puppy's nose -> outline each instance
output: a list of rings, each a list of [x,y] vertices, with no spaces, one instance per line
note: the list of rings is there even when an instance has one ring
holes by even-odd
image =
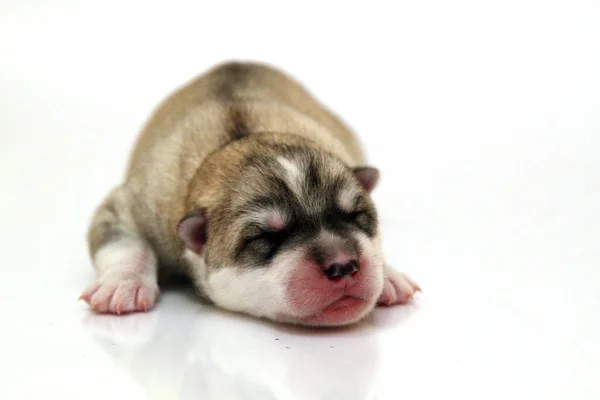
[[[332,280],[340,279],[346,276],[352,275],[359,270],[358,266],[358,262],[355,260],[351,260],[346,263],[334,263],[325,268],[324,272],[327,277]]]

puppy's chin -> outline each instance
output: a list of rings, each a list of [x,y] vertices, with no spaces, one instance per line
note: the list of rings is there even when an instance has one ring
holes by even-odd
[[[309,316],[295,316],[287,314],[278,314],[275,319],[278,322],[314,327],[336,327],[350,325],[360,321],[374,309],[377,297],[369,300],[362,299],[349,296],[345,296],[332,302],[314,314]]]

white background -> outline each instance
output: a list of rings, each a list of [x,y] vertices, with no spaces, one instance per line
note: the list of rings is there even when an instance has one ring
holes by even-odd
[[[0,398],[5,399],[373,399],[599,399],[600,392],[600,2],[575,0],[339,2],[196,1],[192,3],[135,1],[33,1],[3,0],[0,4],[0,247]],[[425,291],[412,305],[376,311],[373,316],[352,330],[307,331],[278,326],[206,308],[185,290],[166,292],[155,312],[127,317],[97,317],[75,300],[93,276],[83,239],[92,210],[111,186],[119,182],[132,141],[153,107],[170,91],[216,63],[231,59],[266,61],[290,72],[361,134],[373,164],[382,170],[382,181],[375,194],[382,218],[384,247],[391,263],[417,280]]]

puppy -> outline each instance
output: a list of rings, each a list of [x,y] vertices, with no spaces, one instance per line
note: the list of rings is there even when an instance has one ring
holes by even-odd
[[[117,314],[150,310],[155,304],[159,294],[158,281],[174,275],[185,275],[193,281],[199,294],[219,307],[281,322],[312,326],[337,326],[355,323],[367,315],[375,306],[407,303],[419,288],[413,281],[385,264],[380,245],[377,214],[369,194],[378,182],[379,170],[366,165],[359,143],[352,132],[290,77],[268,66],[246,63],[228,63],[214,68],[175,92],[157,108],[139,137],[131,156],[124,182],[112,190],[96,210],[88,234],[89,249],[97,275],[96,281],[80,295],[96,312]]]

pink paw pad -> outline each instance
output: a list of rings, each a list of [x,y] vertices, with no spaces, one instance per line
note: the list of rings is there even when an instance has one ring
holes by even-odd
[[[407,303],[411,300],[415,293],[421,291],[420,287],[410,278],[406,275],[395,271],[390,271],[388,270],[385,278],[383,291],[378,301],[378,305],[388,306]]]
[[[139,280],[124,280],[124,281],[97,283],[91,285],[81,294],[80,299],[89,304],[92,309],[99,313],[123,314],[127,313],[136,312],[148,311],[155,305],[158,295],[158,288]]]

